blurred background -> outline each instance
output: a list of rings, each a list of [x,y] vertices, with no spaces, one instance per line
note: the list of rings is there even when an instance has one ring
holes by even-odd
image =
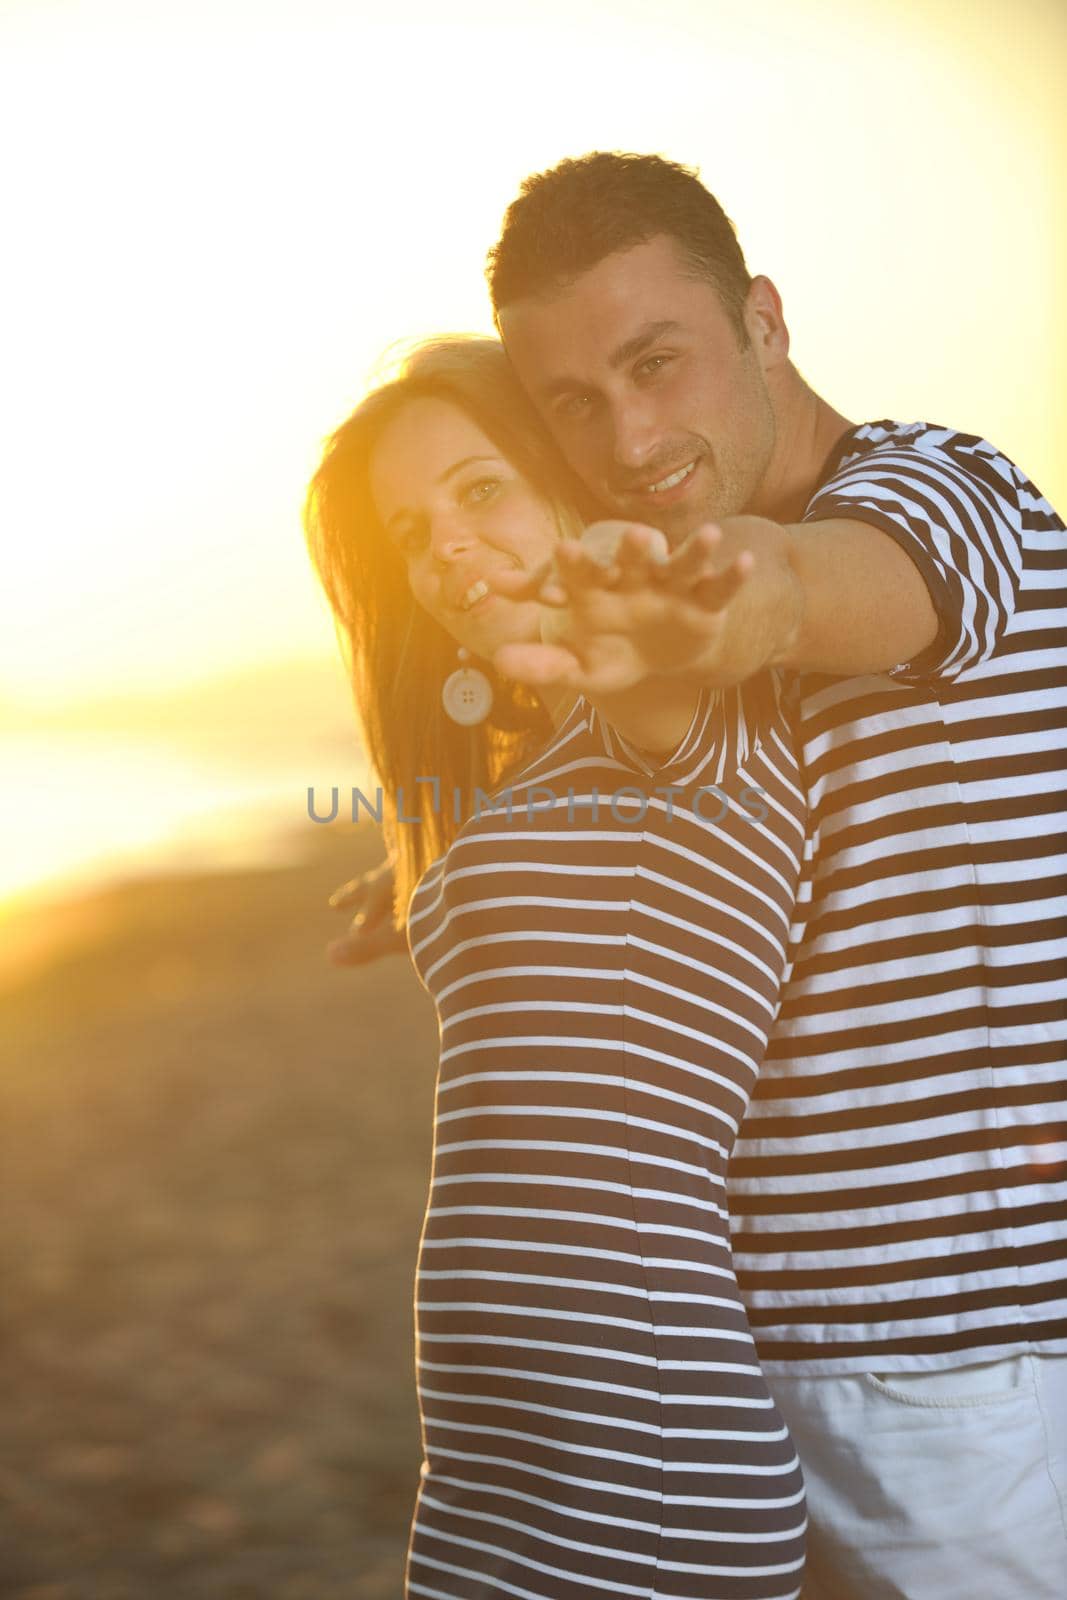
[[[395,1600],[420,1459],[412,1387],[411,1280],[427,1175],[435,1038],[432,1009],[399,955],[369,969],[333,970],[322,953],[345,921],[325,905],[330,890],[381,855],[373,828],[344,821],[351,786],[370,786],[331,629],[301,543],[300,500],[326,434],[347,414],[395,340],[442,329],[491,330],[483,257],[524,174],[595,147],[659,152],[698,167],[737,225],[751,271],[770,274],[782,293],[800,371],[846,415],[937,420],[996,440],[1061,508],[1067,502],[1065,12],[1057,0],[898,3],[585,0],[368,4],[358,0],[6,0],[0,8],[0,207],[6,243],[0,263],[0,516],[5,564],[0,585],[0,1346],[10,1387],[0,1439],[0,1593],[20,1599]],[[308,819],[309,786],[324,816],[338,786],[341,817],[327,826]]]

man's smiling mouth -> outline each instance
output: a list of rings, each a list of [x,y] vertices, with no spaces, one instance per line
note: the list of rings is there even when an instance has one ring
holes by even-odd
[[[694,472],[697,462],[693,460],[683,467],[677,470],[658,482],[644,486],[644,492],[655,494],[662,493],[683,483]]]

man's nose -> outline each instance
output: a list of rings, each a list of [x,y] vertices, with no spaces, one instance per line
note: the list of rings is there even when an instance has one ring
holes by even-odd
[[[659,436],[659,428],[654,409],[643,397],[626,396],[614,404],[611,410],[612,452],[616,464],[623,469],[632,470],[641,468],[656,452]]]

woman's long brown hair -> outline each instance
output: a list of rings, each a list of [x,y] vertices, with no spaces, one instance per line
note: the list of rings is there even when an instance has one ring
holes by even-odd
[[[369,487],[370,456],[385,427],[409,401],[425,396],[449,401],[464,411],[551,505],[563,536],[579,530],[578,491],[568,480],[551,441],[517,381],[500,343],[493,338],[452,336],[425,341],[409,351],[397,377],[371,391],[329,439],[306,495],[304,525],[309,554],[331,607],[367,753],[383,789],[383,828],[395,875],[394,920],[403,927],[411,894],[424,869],[445,851],[481,790],[489,791],[551,734],[551,720],[533,691],[501,679],[487,662],[476,663],[494,682],[494,707],[487,722],[469,729],[450,721],[441,704],[441,685],[458,664],[456,641],[413,600],[402,558],[381,527]]]

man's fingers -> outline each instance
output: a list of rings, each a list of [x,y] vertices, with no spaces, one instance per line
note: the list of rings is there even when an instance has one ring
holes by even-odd
[[[329,897],[331,908],[354,912],[346,933],[327,946],[327,957],[332,964],[339,966],[361,965],[407,947],[405,936],[395,928],[392,917],[394,880],[390,863],[385,861],[343,885]]]
[[[558,580],[569,598],[590,588],[614,588],[620,575],[620,567],[610,556],[583,548],[579,543],[573,541],[560,545],[557,557]]]
[[[545,563],[533,572],[510,568],[491,571],[485,574],[485,580],[492,591],[514,599],[527,599],[536,598],[537,592],[549,572],[549,564]]]
[[[590,697],[621,692],[630,688],[644,676],[643,670],[629,657],[610,655],[584,664],[570,651],[558,646],[546,644],[504,645],[494,654],[494,662],[503,674],[536,688],[565,687]]]
[[[327,946],[327,956],[332,965],[348,967],[370,963],[384,956],[406,951],[406,936],[389,920],[371,927],[350,928],[347,933]]]
[[[388,862],[384,862],[349,881],[331,894],[328,903],[332,909],[351,911],[357,914],[353,920],[375,922],[392,908],[392,893],[393,883],[391,869]]]
[[[626,525],[619,542],[617,557],[623,561],[641,561],[653,566],[661,566],[668,560],[670,552],[666,537],[659,529],[639,524]]]
[[[493,591],[515,601],[532,600],[557,608],[566,607],[576,596],[595,590],[622,588],[628,592],[649,585],[650,573],[661,571],[666,549],[665,537],[656,529],[639,525],[597,524],[578,540],[561,540],[553,557],[529,573],[507,568],[486,573],[486,581]]]
[[[581,663],[573,653],[558,645],[539,643],[514,643],[501,646],[494,654],[493,661],[498,671],[505,677],[536,687],[558,685],[579,688],[582,675]]]
[[[330,895],[328,903],[332,909],[355,910],[361,919],[376,921],[392,906],[393,880],[391,864],[386,860],[346,883]]]
[[[569,576],[573,581],[571,587],[618,588],[627,592],[648,586],[651,573],[666,559],[668,548],[665,537],[658,529],[638,524],[606,522],[593,525],[584,532],[580,540],[567,542],[560,546],[558,562],[564,582]]]
[[[723,610],[743,586],[754,569],[755,559],[751,552],[746,551],[739,554],[725,570],[708,577],[698,579],[690,588],[688,597],[706,611],[716,611]]]
[[[367,886],[365,874],[349,881],[334,891],[329,897],[328,904],[333,909],[346,910],[358,906],[367,891]]]
[[[721,549],[721,531],[714,525],[708,525],[695,533],[660,569],[660,577],[665,587],[679,596],[683,594],[707,610],[722,609],[733,597],[755,569],[756,560],[753,552],[744,549],[727,562]]]
[[[721,552],[722,532],[716,524],[706,524],[695,531],[671,554],[660,570],[664,581],[672,584],[690,582],[718,571],[724,565]]]
[[[566,591],[561,588],[557,580],[553,561],[548,560],[530,572],[517,569],[492,570],[484,577],[491,590],[513,600],[534,600],[559,607],[566,603]]]
[[[576,544],[560,549],[558,561],[559,579],[572,600],[591,592],[608,590],[628,593],[647,588],[657,582],[662,560],[649,552],[656,548],[641,536],[655,531],[638,529],[621,537],[614,552],[590,550]]]
[[[336,966],[355,966],[374,961],[380,957],[406,949],[406,936],[393,925],[392,914],[394,882],[391,864],[385,861],[344,884],[329,897],[331,908],[355,912],[346,933],[327,946],[327,958]]]
[[[624,593],[633,593],[640,590],[655,591],[662,587],[668,549],[665,539],[657,530],[641,527],[627,529],[620,542],[617,558],[621,573],[617,588]]]

